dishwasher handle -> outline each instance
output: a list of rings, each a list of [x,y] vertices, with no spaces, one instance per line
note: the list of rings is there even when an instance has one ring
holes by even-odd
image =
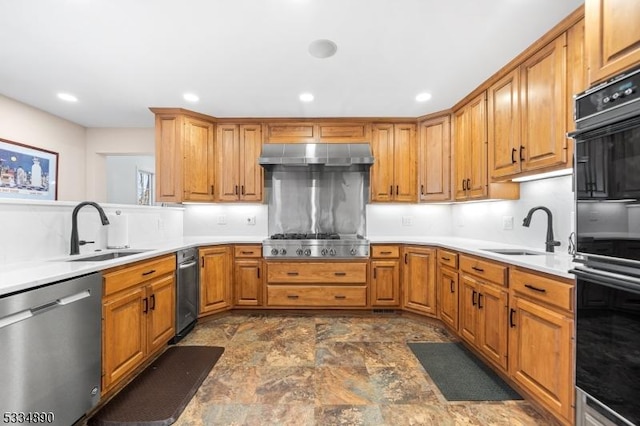
[[[77,293],[57,299],[53,301],[29,308],[0,318],[0,329],[4,328],[19,322],[33,317],[44,312],[71,304],[91,296],[91,292],[88,290],[84,290]]]
[[[185,269],[189,268],[193,266],[197,263],[195,259],[194,260],[187,263],[183,263],[179,264],[178,269]]]

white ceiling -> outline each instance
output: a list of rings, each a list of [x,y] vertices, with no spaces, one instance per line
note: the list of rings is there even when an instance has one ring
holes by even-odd
[[[219,117],[415,117],[451,107],[581,4],[581,0],[69,0],[0,0],[0,93],[87,127],[153,127],[153,116],[147,107],[181,107]],[[327,59],[316,59],[307,53],[308,44],[319,38],[332,39],[339,47],[336,55]],[[55,97],[59,91],[74,94],[80,101],[70,104]],[[301,92],[313,92],[316,101],[305,105],[297,99]],[[434,97],[426,103],[415,102],[416,94],[427,91]],[[181,96],[186,92],[198,93],[200,102],[188,103]]]

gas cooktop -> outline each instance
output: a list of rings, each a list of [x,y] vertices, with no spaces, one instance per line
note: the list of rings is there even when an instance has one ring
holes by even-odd
[[[326,233],[280,233],[271,235],[268,239],[263,241],[263,256],[266,258],[284,258],[288,259],[297,258],[360,258],[369,256],[369,241],[360,235],[350,234]]]

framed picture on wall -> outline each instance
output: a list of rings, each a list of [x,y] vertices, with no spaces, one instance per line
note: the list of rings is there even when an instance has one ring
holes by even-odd
[[[58,153],[0,138],[0,199],[6,199],[57,200]]]

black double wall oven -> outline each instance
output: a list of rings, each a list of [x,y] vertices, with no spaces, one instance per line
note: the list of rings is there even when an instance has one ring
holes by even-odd
[[[640,68],[576,96],[576,131],[571,134],[576,142],[574,170],[576,202],[576,262],[581,263],[573,271],[576,276],[576,348],[577,424],[640,425],[640,296],[640,92]]]

